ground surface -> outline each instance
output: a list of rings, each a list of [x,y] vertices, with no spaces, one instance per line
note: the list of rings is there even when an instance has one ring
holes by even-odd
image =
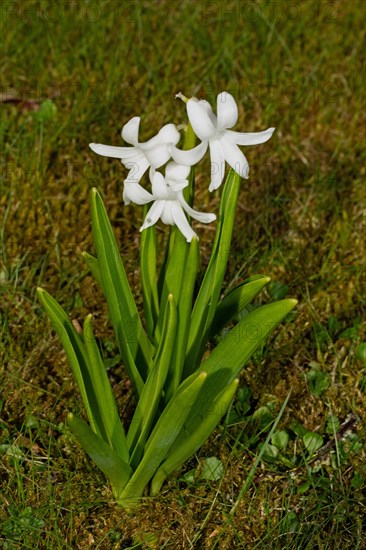
[[[365,539],[365,423],[366,417],[365,312],[365,118],[363,65],[365,2],[332,0],[295,2],[154,0],[53,2],[28,0],[2,3],[1,177],[0,210],[1,429],[0,440],[1,479],[0,534],[5,548],[232,548],[361,549]],[[226,90],[234,95],[241,109],[237,130],[258,131],[274,125],[277,131],[269,143],[245,150],[251,167],[250,179],[243,182],[225,287],[256,273],[270,275],[273,282],[262,301],[291,295],[300,301],[295,315],[281,327],[243,372],[240,391],[229,416],[199,453],[165,485],[160,497],[146,501],[133,513],[117,508],[102,474],[95,468],[64,427],[66,412],[80,410],[77,390],[61,346],[37,300],[35,290],[39,284],[51,292],[80,323],[88,312],[94,312],[101,342],[112,355],[111,334],[100,293],[83,263],[80,252],[91,247],[89,192],[94,184],[102,193],[117,236],[133,289],[140,296],[138,267],[140,208],[122,207],[121,190],[125,173],[119,162],[97,157],[87,148],[90,141],[120,145],[120,127],[132,116],[142,115],[142,139],[150,137],[162,124],[185,120],[184,105],[173,98],[177,91],[214,101],[217,93]],[[291,387],[292,393],[269,454],[258,466],[248,491],[240,493],[270,426]],[[109,370],[122,411],[131,391],[122,368],[118,365]],[[215,455],[225,467],[219,480],[202,480],[204,459]],[[208,196],[202,169],[197,204],[207,211],[218,208],[219,194]],[[210,251],[213,230],[200,228],[203,264]],[[316,458],[303,436],[311,431],[322,454]]]

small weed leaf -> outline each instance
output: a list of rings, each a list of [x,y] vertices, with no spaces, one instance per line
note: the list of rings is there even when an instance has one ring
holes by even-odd
[[[208,457],[204,462],[202,471],[201,478],[208,481],[215,481],[219,480],[222,476],[224,472],[224,468],[222,462],[216,457]]]
[[[306,375],[306,380],[308,384],[310,392],[315,396],[318,397],[328,389],[330,385],[330,382],[328,373],[320,370],[318,363],[312,363],[312,367],[310,371]]]
[[[309,432],[303,436],[303,441],[306,449],[310,457],[311,456],[323,445],[323,437],[316,433],[310,432]]]

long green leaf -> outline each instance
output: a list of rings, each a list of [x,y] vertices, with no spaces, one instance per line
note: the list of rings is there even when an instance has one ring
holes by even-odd
[[[207,341],[210,329],[210,325],[214,317],[222,286],[223,279],[225,274],[235,219],[235,214],[240,188],[240,177],[232,169],[226,180],[223,191],[220,207],[219,217],[213,249],[209,263],[207,268],[196,300],[194,306],[192,314],[187,356],[184,369],[184,377],[191,373],[199,363]]]
[[[154,333],[159,311],[159,303],[157,287],[156,258],[156,228],[155,225],[145,230],[141,233],[140,260],[141,278],[144,308],[147,331],[152,340],[154,337]]]
[[[100,286],[102,287],[102,279],[100,269],[97,258],[85,251],[84,250],[81,254],[92,274]]]
[[[210,410],[207,410],[202,420],[196,427],[195,431],[178,445],[174,442],[166,459],[159,468],[153,478],[151,484],[151,495],[154,496],[160,491],[161,486],[166,478],[168,476],[179,467],[200,448],[214,430],[225,413],[235,393],[239,380],[235,378],[218,396],[214,401]]]
[[[178,305],[179,301],[179,297],[186,266],[186,259],[189,247],[189,245],[177,226],[173,226],[171,230],[168,244],[169,248],[168,257],[166,264],[164,267],[165,272],[165,276],[160,299],[159,317],[158,318],[155,334],[155,339],[158,344],[161,337],[161,333],[167,300],[168,294],[173,294],[175,300]]]
[[[166,407],[160,417],[146,444],[144,455],[139,465],[125,489],[120,496],[120,504],[127,506],[134,503],[143,493],[144,489],[157,470],[161,463],[166,457],[172,444],[180,431],[190,412],[200,390],[204,384],[206,377],[206,372],[200,372],[193,375],[183,382],[177,392]]]
[[[96,189],[91,192],[92,225],[94,241],[97,251],[97,255],[103,284],[103,288],[109,307],[110,313],[121,355],[130,378],[138,395],[142,390],[143,382],[146,378],[152,364],[153,347],[149,341],[141,323],[138,312],[127,278],[113,232],[102,200]]]
[[[263,288],[263,287],[269,283],[270,279],[269,277],[261,277],[241,284],[228,293],[225,297],[218,305],[212,322],[210,326],[209,338],[211,338],[215,335],[218,334],[221,329],[247,306]]]
[[[91,322],[92,316],[88,315],[84,324],[84,340],[87,354],[89,359],[88,363],[91,382],[95,391],[96,402],[95,405],[99,408],[102,425],[100,428],[101,433],[105,433],[104,439],[126,463],[129,459],[128,448],[122,423],[118,413],[116,404],[103,361],[100,354],[94,335]]]
[[[161,397],[163,388],[171,361],[175,341],[177,322],[177,316],[176,307],[173,296],[169,294],[161,341],[154,363],[143,389],[128,432],[127,441],[131,454],[130,464],[134,468],[136,468],[143,452],[145,443],[150,431]]]
[[[55,329],[63,345],[75,378],[78,385],[88,418],[93,431],[99,435],[103,436],[100,430],[101,422],[100,414],[96,402],[96,397],[93,385],[90,376],[88,362],[88,358],[84,343],[72,324],[66,313],[53,297],[42,288],[38,288],[37,291],[45,310],[50,318]]]
[[[187,347],[194,290],[197,273],[199,265],[199,248],[198,239],[194,237],[190,244],[186,258],[186,262],[184,274],[184,281],[181,287],[178,305],[178,324],[176,341],[171,369],[169,370],[166,387],[165,403],[167,403],[179,386],[181,382],[183,368]]]
[[[132,474],[132,470],[130,466],[104,441],[94,433],[84,421],[70,413],[67,418],[68,425],[85,451],[110,481],[116,499],[127,484]]]
[[[205,417],[206,411],[211,409],[221,389],[230,384],[240,373],[245,364],[261,343],[269,334],[272,330],[297,304],[297,300],[287,299],[260,307],[252,311],[243,319],[238,324],[220,343],[203,363],[200,368],[207,372],[207,379],[199,394],[190,414],[174,445],[178,447],[184,444],[187,439],[195,432]]]

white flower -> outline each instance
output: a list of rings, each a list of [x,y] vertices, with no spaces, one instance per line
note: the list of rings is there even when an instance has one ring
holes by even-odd
[[[167,164],[165,171],[165,178],[161,173],[151,170],[150,173],[152,188],[152,193],[149,193],[138,184],[131,185],[130,196],[131,200],[140,204],[146,204],[152,201],[155,201],[148,212],[140,231],[154,225],[160,218],[165,224],[176,225],[189,243],[196,234],[191,227],[186,217],[184,211],[193,218],[203,223],[210,223],[216,219],[215,214],[209,213],[201,213],[191,208],[184,199],[183,193],[183,189],[188,186],[188,178],[190,167],[178,165],[174,161]]]
[[[140,143],[138,140],[140,117],[134,117],[122,127],[122,138],[128,143],[132,144],[132,147],[116,147],[93,143],[89,144],[90,148],[96,153],[100,155],[120,159],[124,166],[130,170],[125,181],[124,199],[127,205],[130,201],[130,194],[128,189],[133,186],[128,185],[133,182],[138,183],[150,165],[155,169],[160,167],[170,159],[170,148],[171,144],[175,146],[178,142],[180,138],[180,134],[174,124],[168,124],[161,128],[157,135],[144,143]]]
[[[209,145],[211,160],[211,182],[209,187],[210,191],[217,189],[221,184],[224,176],[225,160],[241,177],[248,178],[249,174],[249,165],[244,155],[237,145],[253,145],[266,142],[273,134],[275,128],[269,128],[265,131],[252,133],[235,132],[228,129],[236,124],[238,117],[238,109],[233,96],[226,92],[222,92],[217,97],[217,117],[213,112],[210,104],[206,101],[192,98],[187,101],[187,112],[190,123],[196,135],[201,139],[202,143],[190,150],[182,151],[172,145],[171,150],[172,158],[178,163],[191,166],[197,163],[204,155]]]

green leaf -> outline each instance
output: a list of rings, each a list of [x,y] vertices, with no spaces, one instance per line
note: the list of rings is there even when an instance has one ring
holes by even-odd
[[[90,270],[93,276],[101,287],[103,287],[102,283],[102,279],[98,262],[98,259],[92,255],[85,251],[84,250],[81,254],[86,263]]]
[[[186,264],[184,274],[184,284],[182,284],[178,305],[178,320],[176,341],[174,349],[174,353],[172,361],[172,367],[168,374],[166,389],[165,402],[167,403],[177,389],[181,382],[184,363],[189,333],[193,296],[196,278],[199,265],[199,248],[198,239],[194,237],[189,245],[188,252],[186,258]]]
[[[222,461],[217,458],[218,457],[212,456],[214,457],[209,457],[205,459],[203,466],[202,472],[200,477],[205,480],[212,481],[218,481],[223,476],[224,472],[224,467]]]
[[[219,333],[222,328],[245,308],[270,281],[270,277],[261,277],[261,278],[248,282],[244,282],[240,285],[228,293],[218,305],[210,328],[209,337],[210,338]]]
[[[57,114],[57,108],[54,102],[49,99],[45,99],[41,104],[39,110],[32,113],[33,118],[37,120],[42,124],[48,121],[56,118]]]
[[[152,340],[154,337],[154,332],[159,310],[159,304],[157,286],[156,261],[156,227],[154,225],[141,232],[140,260],[141,280],[144,309],[147,331]]]
[[[279,454],[279,449],[275,446],[268,443],[264,445],[263,446],[263,451],[262,456],[263,460],[264,460],[268,462],[276,462],[278,458]],[[262,446],[259,447],[262,448]]]
[[[83,342],[64,310],[45,290],[38,288],[37,291],[44,307],[63,345],[81,394],[88,418],[93,431],[101,435],[99,430],[100,422],[98,418],[99,412],[95,406],[96,398],[93,386],[90,377],[87,353]]]
[[[160,401],[163,388],[171,361],[175,341],[177,322],[177,316],[176,307],[173,296],[169,294],[164,323],[162,337],[153,365],[143,389],[128,432],[127,441],[131,454],[132,452],[130,463],[133,468],[136,468],[143,452],[145,443],[148,436]]]
[[[141,393],[144,381],[152,365],[153,347],[149,341],[141,323],[135,301],[131,292],[115,238],[101,198],[96,189],[93,189],[91,195],[92,223],[93,234],[102,281],[103,290],[107,299],[116,337],[126,369],[138,395]]]
[[[189,245],[185,238],[180,231],[177,226],[173,226],[171,230],[168,245],[168,255],[164,267],[164,281],[160,298],[160,305],[158,321],[156,326],[155,335],[155,341],[159,344],[164,317],[168,294],[172,294],[177,304],[179,304],[180,298],[179,299],[182,283],[185,279],[186,261]]]
[[[223,191],[216,234],[210,260],[207,268],[193,309],[188,345],[188,351],[184,368],[184,376],[187,376],[197,368],[204,350],[210,331],[210,326],[214,318],[224,278],[230,247],[240,186],[240,178],[232,169],[226,180]]]
[[[125,489],[120,496],[119,502],[123,506],[128,506],[134,504],[139,497],[143,494],[144,489],[162,462],[166,457],[172,445],[191,411],[192,407],[196,400],[197,396],[205,381],[207,376],[205,372],[201,372],[193,375],[184,381],[179,388],[162,413],[149,438],[146,444],[144,455],[139,465]]]
[[[238,385],[238,379],[236,379],[222,390],[210,406],[201,410],[200,422],[195,423],[195,429],[191,431],[188,437],[184,426],[178,437],[174,442],[170,450],[166,459],[158,469],[151,483],[151,494],[156,495],[159,491],[164,481],[172,472],[178,468],[191,456],[199,449],[208,438],[216,427],[225,413],[234,395]]]
[[[118,456],[116,452],[104,441],[94,433],[84,421],[75,416],[70,412],[66,420],[68,425],[85,451],[105,475],[109,480],[112,486],[114,496],[117,497],[124,488],[132,475],[132,470],[128,464]]]
[[[303,439],[304,445],[309,455],[310,456],[314,454],[323,444],[323,437],[316,433],[312,432],[307,432],[303,437]]]
[[[366,365],[366,342],[361,342],[357,347],[355,351],[355,354],[358,359]]]
[[[289,437],[288,433],[284,430],[277,430],[273,435],[271,439],[272,444],[281,450],[286,448],[289,442]]]
[[[306,375],[306,379],[309,386],[310,392],[315,396],[319,396],[328,389],[330,385],[330,381],[328,373],[320,370],[319,366],[315,362],[312,368]]]
[[[205,416],[205,412],[212,407],[222,388],[227,387],[239,374],[245,364],[260,344],[277,324],[293,309],[298,301],[289,299],[257,308],[249,313],[220,343],[206,360],[202,363],[201,368],[207,372],[207,379],[198,396],[197,400],[187,421],[176,442],[177,446],[183,445],[185,441],[193,434]]]
[[[84,341],[89,361],[88,363],[91,383],[94,389],[96,401],[93,406],[99,409],[98,421],[100,420],[99,432],[103,434],[103,438],[116,452],[125,462],[128,462],[129,456],[124,430],[120,419],[112,390],[108,378],[104,363],[101,357],[93,332],[91,320],[92,316],[88,315],[84,324]]]

